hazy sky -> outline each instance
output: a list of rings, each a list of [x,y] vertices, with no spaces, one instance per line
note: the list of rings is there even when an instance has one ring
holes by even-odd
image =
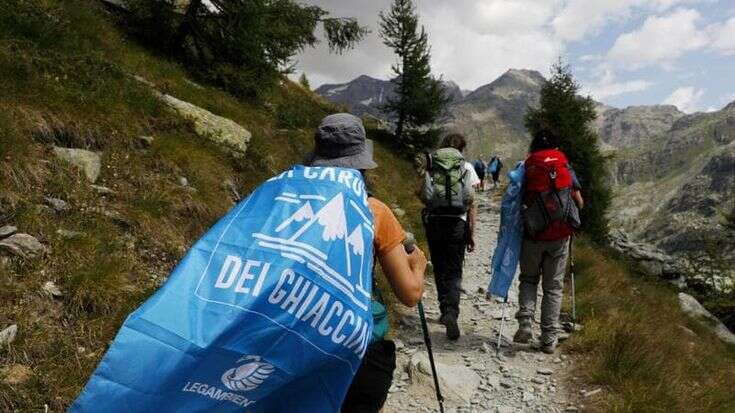
[[[435,74],[456,82],[464,89],[474,89],[493,80],[509,68],[537,69],[546,76],[550,65],[559,55],[567,59],[585,90],[599,100],[617,107],[644,104],[671,103],[688,112],[718,109],[735,99],[735,0],[417,0],[420,17],[427,30],[432,48],[432,68]],[[317,4],[339,16],[354,16],[373,31],[356,49],[341,55],[329,55],[325,44],[297,55],[297,74],[305,71],[314,87],[327,83],[344,83],[362,74],[388,79],[394,56],[378,37],[378,12],[389,8],[390,0],[303,0],[309,4]]]

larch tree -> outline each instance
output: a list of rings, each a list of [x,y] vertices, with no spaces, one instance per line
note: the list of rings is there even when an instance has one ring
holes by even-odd
[[[433,123],[442,112],[449,100],[440,81],[431,75],[430,60],[430,48],[427,34],[423,26],[419,27],[419,19],[413,0],[395,0],[387,13],[380,12],[380,35],[384,44],[393,49],[399,61],[391,67],[395,75],[392,80],[395,86],[396,96],[388,100],[383,110],[394,115],[397,119],[396,138],[401,140],[406,127],[417,127]]]

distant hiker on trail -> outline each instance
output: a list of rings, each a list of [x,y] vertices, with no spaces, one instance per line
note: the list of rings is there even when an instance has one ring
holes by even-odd
[[[405,305],[414,307],[422,296],[424,276],[427,261],[422,251],[417,248],[408,255],[402,245],[406,236],[400,224],[389,207],[371,195],[368,199],[369,208],[373,215],[375,232],[374,243],[375,257],[380,264],[396,296]],[[374,325],[371,340],[359,369],[354,378],[341,408],[341,412],[378,412],[385,402],[392,382],[396,359],[394,342],[384,339],[388,329],[388,320],[381,293],[373,279],[372,293],[373,299],[371,303]],[[353,115],[343,113],[327,116],[321,123],[315,136],[315,150],[306,161],[307,165],[325,167],[339,167],[359,170],[363,172],[377,167],[372,155],[372,142],[366,140],[365,131],[361,120]]]
[[[493,189],[497,189],[498,184],[501,171],[502,172],[503,164],[499,156],[493,156],[490,160],[487,165],[487,172],[492,176],[493,182]]]
[[[551,130],[541,130],[533,138],[525,164],[525,178],[522,211],[522,217],[524,228],[524,239],[522,243],[520,265],[519,309],[516,316],[520,326],[513,340],[520,343],[528,343],[533,338],[532,327],[536,307],[538,284],[541,278],[543,292],[541,307],[541,336],[538,343],[541,350],[549,354],[554,353],[557,343],[559,318],[562,301],[564,276],[567,264],[570,238],[580,226],[579,211],[584,205],[579,185],[564,153],[558,149],[559,138]]]
[[[478,175],[475,171],[473,164],[468,161],[464,161],[464,167],[466,171],[467,175],[467,179],[470,187],[476,190],[479,190],[481,183],[481,181]]]
[[[474,168],[464,160],[462,153],[466,146],[466,139],[461,134],[452,134],[445,137],[438,150],[427,156],[427,166],[419,192],[419,196],[426,206],[423,213],[423,220],[426,230],[433,265],[441,315],[439,322],[445,325],[447,337],[451,340],[457,340],[460,335],[458,324],[460,294],[465,251],[474,251],[474,233],[476,209],[474,203],[473,184]]]
[[[485,189],[484,184],[486,172],[486,166],[482,159],[477,158],[472,164],[475,172],[480,182],[479,185],[479,190],[482,191]]]

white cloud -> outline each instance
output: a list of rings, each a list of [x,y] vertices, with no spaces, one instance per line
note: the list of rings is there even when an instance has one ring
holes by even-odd
[[[647,18],[641,27],[631,32],[621,35],[615,42],[607,56],[610,61],[629,69],[635,69],[652,65],[670,66],[685,53],[702,48],[709,44],[709,37],[697,25],[702,19],[700,14],[694,9],[678,9],[665,16],[655,16]]]
[[[610,67],[602,67],[602,75],[597,81],[593,83],[584,91],[598,101],[602,101],[608,98],[628,93],[644,91],[650,88],[654,83],[646,80],[638,79],[619,81]]]
[[[591,62],[598,62],[603,59],[603,56],[599,54],[587,54],[582,56],[578,59],[582,62],[588,63]]]
[[[557,36],[566,41],[580,41],[587,35],[596,33],[612,22],[627,20],[635,15],[645,14],[649,12],[663,12],[680,5],[707,2],[711,0],[567,0],[562,2],[563,6],[552,22],[553,27]]]
[[[431,66],[434,73],[455,81],[464,89],[473,89],[490,82],[510,68],[536,69],[545,72],[558,55],[564,52],[564,44],[556,39],[549,24],[553,16],[553,2],[548,0],[457,0],[450,2],[443,0],[422,0],[418,2],[420,18],[428,33],[432,56]],[[357,1],[331,0],[320,0],[311,2],[332,11],[334,15],[355,16],[364,24],[369,25],[372,32],[357,48],[342,55],[329,55],[324,44],[314,49],[307,49],[297,57],[297,72],[305,71],[314,87],[327,83],[345,82],[363,74],[378,78],[388,78],[392,76],[390,65],[396,61],[392,51],[383,45],[379,37],[378,12],[389,8],[391,0]]]
[[[463,16],[476,32],[483,34],[510,34],[522,32],[526,30],[537,30],[545,26],[553,16],[553,2],[542,0],[486,0],[482,1],[472,1],[471,7],[459,9],[469,11]]]
[[[441,73],[448,79],[456,80],[463,88],[473,89],[490,82],[509,68],[520,68],[533,69],[546,72],[553,61],[564,51],[563,44],[555,40],[546,23],[551,16],[551,10],[544,9],[536,14],[528,13],[538,1],[508,1],[504,0],[486,1],[458,1],[463,4],[472,3],[470,7],[457,7],[457,3],[434,0],[422,2],[423,12],[421,16],[428,30],[432,47],[432,69],[437,73]],[[467,15],[467,10],[474,11],[471,18]]]
[[[725,95],[720,99],[720,103],[726,105],[730,103],[735,102],[735,93],[729,93]]]
[[[720,52],[726,55],[735,55],[735,16],[724,23],[711,25],[708,30],[712,38],[711,48],[715,51]]]
[[[619,95],[628,93],[644,91],[648,89],[653,83],[648,81],[637,79],[639,80],[634,80],[604,84],[593,85],[590,89],[590,93],[595,99],[600,100]]]
[[[692,113],[700,110],[700,104],[705,92],[703,89],[697,89],[692,86],[685,86],[687,87],[682,87],[675,90],[665,99],[663,103],[673,105],[683,112],[688,113]]]
[[[510,68],[536,69],[544,73],[559,55],[564,56],[569,45],[576,56],[574,71],[587,80],[585,92],[600,100],[649,90],[654,83],[660,85],[671,84],[696,85],[697,80],[707,76],[689,70],[690,77],[683,77],[684,71],[661,74],[661,79],[648,75],[644,78],[627,69],[647,67],[668,69],[675,66],[681,57],[694,51],[707,52],[703,59],[715,54],[735,56],[735,18],[724,12],[715,17],[706,19],[692,8],[681,8],[695,3],[703,11],[706,4],[716,0],[452,0],[418,0],[420,20],[427,29],[431,46],[433,72],[457,83],[464,89],[473,89],[490,82]],[[343,83],[363,74],[385,79],[393,75],[389,66],[396,61],[392,51],[383,45],[378,35],[378,12],[388,9],[392,0],[303,0],[330,10],[334,16],[354,16],[373,31],[357,48],[342,55],[329,55],[325,45],[306,50],[297,57],[297,73],[305,71],[313,87],[326,83]],[[594,35],[614,24],[624,28],[639,18],[641,23],[620,36],[610,50],[600,49],[605,40],[576,45],[572,42],[594,40]],[[692,87],[688,96],[683,92],[673,93],[667,100],[675,101],[686,110],[703,109],[712,106],[712,102],[700,102],[703,92]],[[717,8],[731,0],[719,0]]]

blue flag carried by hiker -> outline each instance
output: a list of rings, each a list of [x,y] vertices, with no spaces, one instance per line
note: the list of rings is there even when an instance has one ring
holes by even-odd
[[[521,215],[521,210],[525,172],[525,165],[521,162],[517,167],[508,173],[509,185],[503,197],[501,205],[501,220],[497,243],[492,257],[491,268],[491,278],[488,290],[490,294],[503,298],[507,298],[509,290],[514,278],[519,263],[523,234],[523,225]]]
[[[296,166],[260,186],[249,198],[236,206],[196,242],[161,288],[126,320],[98,367],[69,411],[74,412],[337,412],[368,345],[373,325],[370,309],[373,255],[373,218],[368,205],[366,187],[358,170]]]
[[[488,166],[488,172],[492,174],[498,172],[498,168],[499,162],[497,158],[495,157],[494,157],[491,162]]]

